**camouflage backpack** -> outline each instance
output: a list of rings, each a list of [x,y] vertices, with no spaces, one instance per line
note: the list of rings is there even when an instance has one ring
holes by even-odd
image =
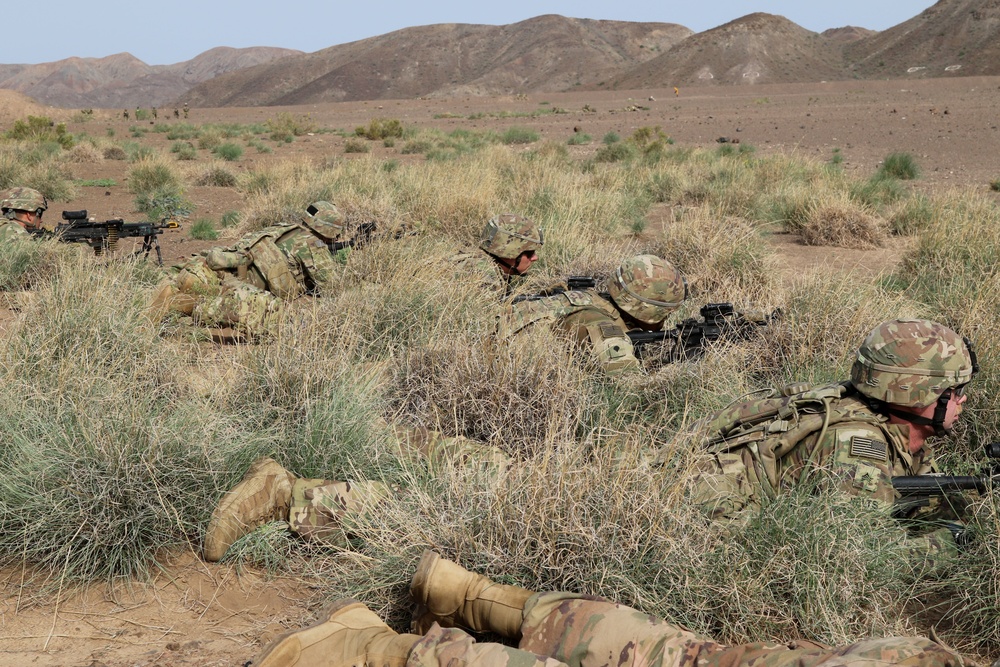
[[[790,385],[778,390],[767,390],[766,395],[731,405],[695,426],[703,450],[721,456],[741,449],[750,452],[755,470],[749,471],[763,487],[776,491],[779,485],[778,462],[813,433],[823,433],[839,424],[850,422],[870,424],[879,429],[887,422],[887,418],[873,411],[849,382],[810,387],[802,383]]]

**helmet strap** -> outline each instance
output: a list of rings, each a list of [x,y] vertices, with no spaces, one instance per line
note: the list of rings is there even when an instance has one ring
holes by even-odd
[[[933,417],[929,418],[918,415],[895,408],[886,403],[882,404],[885,412],[916,425],[929,426],[933,427],[935,435],[940,436],[949,435],[951,430],[944,426],[948,404],[951,398],[952,393],[951,389],[947,389],[937,398]]]

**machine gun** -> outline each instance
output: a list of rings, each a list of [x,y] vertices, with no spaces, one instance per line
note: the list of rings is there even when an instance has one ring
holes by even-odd
[[[162,265],[162,259],[158,236],[167,228],[175,228],[180,226],[174,221],[128,223],[120,218],[98,222],[89,220],[87,210],[62,211],[62,218],[65,222],[58,224],[53,231],[41,230],[31,230],[34,235],[52,237],[65,242],[85,243],[94,249],[94,254],[99,256],[107,251],[114,252],[120,239],[131,237],[143,237],[142,247],[136,254],[142,253],[144,257],[148,257],[150,251],[155,249],[158,264]]]
[[[751,311],[739,311],[729,302],[706,304],[700,308],[700,318],[693,317],[683,320],[672,329],[652,332],[642,331],[629,331],[628,336],[635,349],[636,356],[641,357],[643,348],[650,344],[670,342],[672,346],[667,360],[672,362],[698,358],[703,354],[707,346],[719,340],[748,340],[782,316],[779,308],[768,314]]]
[[[330,249],[333,253],[349,248],[359,247],[369,243],[376,228],[376,223],[372,221],[359,224],[353,237],[346,241],[337,241],[329,244]]]
[[[892,513],[895,518],[906,518],[916,509],[928,506],[932,498],[941,497],[974,490],[981,495],[986,493],[1000,483],[1000,441],[986,445],[986,456],[989,462],[978,475],[956,476],[935,474],[892,477],[892,485],[897,494]]]

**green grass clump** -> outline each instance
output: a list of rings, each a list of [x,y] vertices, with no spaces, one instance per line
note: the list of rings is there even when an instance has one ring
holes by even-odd
[[[46,116],[34,116],[30,115],[25,119],[16,120],[11,128],[3,134],[8,139],[38,143],[54,142],[64,149],[72,148],[74,141],[73,135],[67,132],[65,123],[56,123]]]
[[[175,154],[178,160],[195,160],[197,157],[197,150],[191,142],[187,141],[177,141],[171,145],[171,153]]]
[[[1000,192],[1000,179],[995,179],[990,182],[989,186],[992,191],[996,192]]]
[[[108,178],[103,178],[101,179],[80,179],[75,181],[75,185],[82,187],[113,187],[119,184],[114,179]]]
[[[516,127],[511,127],[502,133],[500,137],[501,142],[508,145],[517,144],[528,144],[533,143],[539,140],[540,136],[537,131],[528,128]]]
[[[238,182],[237,176],[227,168],[219,164],[208,166],[195,180],[195,184],[201,186],[224,187],[236,187]]]
[[[567,145],[582,145],[590,143],[592,141],[592,137],[588,134],[580,132],[581,133],[573,133],[567,141]]]
[[[226,161],[237,161],[243,156],[243,149],[240,145],[233,143],[223,143],[211,149],[214,155]]]
[[[919,169],[914,158],[911,154],[903,152],[896,152],[888,155],[884,158],[883,162],[878,171],[880,175],[903,180],[912,180],[918,177],[919,173]]]
[[[189,226],[189,237],[196,240],[218,240],[219,234],[214,225],[213,221],[207,218],[200,218]]]

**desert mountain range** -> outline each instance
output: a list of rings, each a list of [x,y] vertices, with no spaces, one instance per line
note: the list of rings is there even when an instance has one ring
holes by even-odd
[[[213,48],[186,62],[152,67],[126,53],[102,58],[75,58],[37,65],[0,65],[0,87],[18,91],[44,104],[67,108],[189,105],[206,107],[292,105],[339,101],[533,93],[594,89],[627,89],[695,85],[750,85],[758,83],[795,83],[856,78],[887,79],[1000,74],[1000,0],[941,0],[917,16],[880,33],[850,26],[814,33],[778,15],[755,13],[698,34],[678,24],[590,20],[547,15],[504,26],[444,24],[408,28],[310,53],[278,48]]]

